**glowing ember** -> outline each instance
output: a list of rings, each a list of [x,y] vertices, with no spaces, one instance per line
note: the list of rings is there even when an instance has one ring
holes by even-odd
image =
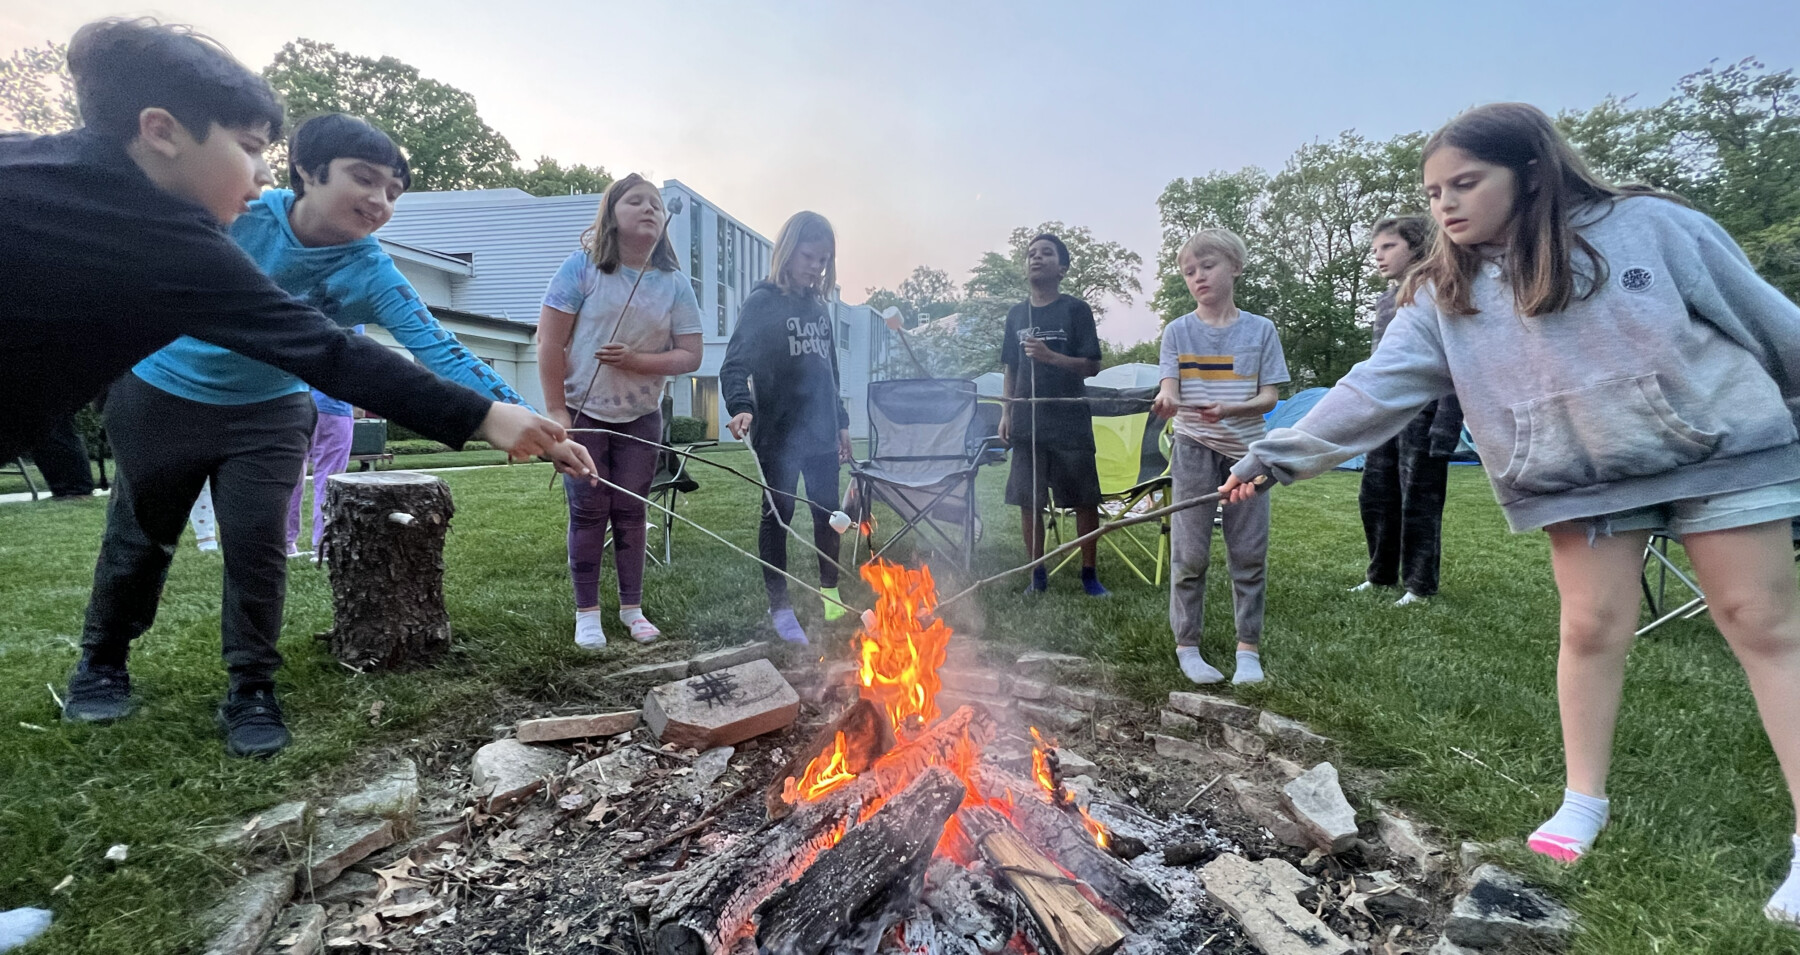
[[[1110,849],[1110,834],[1103,824],[1094,819],[1085,808],[1079,809],[1080,817],[1084,826],[1099,848],[1104,849]]]
[[[884,708],[894,728],[896,738],[904,742],[915,737],[940,716],[935,698],[940,687],[938,671],[944,662],[951,631],[941,620],[932,619],[928,626],[921,621],[935,609],[937,596],[929,568],[911,570],[879,559],[863,566],[859,571],[878,597],[873,613],[876,624],[858,634],[862,695]]]
[[[848,750],[845,734],[841,731],[835,734],[834,746],[808,763],[798,783],[790,776],[783,787],[783,799],[792,804],[798,799],[816,800],[856,778],[856,774],[848,770]]]

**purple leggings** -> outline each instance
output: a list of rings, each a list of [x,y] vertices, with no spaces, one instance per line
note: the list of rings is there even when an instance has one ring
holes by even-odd
[[[577,609],[599,607],[599,584],[606,533],[610,522],[614,543],[614,554],[621,605],[641,605],[646,541],[646,504],[603,484],[597,485],[565,476],[565,485],[570,511],[568,538],[569,563]],[[632,421],[620,423],[605,422],[571,412],[575,428],[605,430],[572,435],[590,452],[600,477],[647,498],[655,473],[659,446],[605,433],[615,432],[659,443],[662,437],[661,412],[653,412]]]
[[[354,418],[321,413],[317,417],[307,458],[314,480],[312,515],[312,549],[317,550],[322,536],[323,526],[322,516],[329,476],[345,471],[349,460],[354,434]],[[294,549],[300,535],[302,496],[306,482],[304,469],[290,499],[287,518],[286,543],[290,552]]]

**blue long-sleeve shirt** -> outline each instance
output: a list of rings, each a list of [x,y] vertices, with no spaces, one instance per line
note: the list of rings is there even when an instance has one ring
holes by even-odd
[[[303,246],[290,227],[289,214],[296,197],[290,190],[268,190],[230,228],[232,239],[285,291],[346,327],[369,323],[379,324],[431,371],[499,401],[527,405],[518,394],[437,322],[373,236],[340,245],[317,247]],[[309,390],[305,384],[290,373],[195,338],[182,337],[137,364],[133,370],[140,379],[173,395],[208,404],[232,405],[260,402]]]

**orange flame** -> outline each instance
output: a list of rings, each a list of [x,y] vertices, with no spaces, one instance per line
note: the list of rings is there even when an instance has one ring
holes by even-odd
[[[1099,848],[1105,850],[1110,848],[1111,836],[1105,826],[1093,818],[1085,808],[1080,808],[1079,813],[1084,826]]]
[[[791,776],[783,785],[783,798],[791,804],[798,799],[815,800],[831,792],[856,778],[856,774],[848,770],[848,749],[844,732],[839,731],[835,736],[834,747],[809,762],[797,783]]]
[[[1032,753],[1032,768],[1033,776],[1040,786],[1057,801],[1061,801],[1058,795],[1058,785],[1049,769],[1048,751],[1055,746],[1054,742],[1046,742],[1036,727],[1031,727],[1030,732],[1034,742]]]
[[[944,662],[951,631],[941,620],[921,621],[932,614],[937,602],[935,586],[928,568],[912,570],[879,559],[863,566],[860,572],[878,597],[873,613],[876,625],[857,634],[862,695],[884,708],[900,741],[913,738],[940,716],[935,698],[940,688],[938,670]]]

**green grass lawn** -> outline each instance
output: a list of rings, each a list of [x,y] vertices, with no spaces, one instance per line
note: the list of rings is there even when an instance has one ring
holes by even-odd
[[[759,568],[688,527],[678,528],[675,566],[650,568],[646,604],[671,638],[665,647],[616,646],[595,657],[574,650],[563,540],[566,510],[544,464],[446,474],[458,506],[447,556],[447,596],[458,645],[447,664],[426,673],[359,677],[336,665],[311,635],[330,625],[328,589],[318,568],[296,566],[290,582],[281,684],[297,744],[269,763],[226,759],[211,720],[224,679],[218,655],[219,562],[184,543],[172,570],[160,617],[132,658],[144,712],[116,727],[62,727],[46,683],[60,689],[72,664],[105,504],[0,505],[0,909],[35,904],[57,910],[57,928],[32,952],[133,953],[196,951],[192,914],[218,895],[235,860],[198,849],[205,835],[292,795],[318,793],[380,750],[431,753],[432,741],[483,739],[524,706],[606,699],[596,676],[624,665],[765,636]],[[1346,594],[1365,564],[1354,474],[1336,474],[1276,492],[1265,659],[1273,681],[1240,694],[1343,740],[1349,762],[1381,772],[1382,796],[1467,839],[1518,841],[1557,804],[1562,781],[1554,692],[1556,605],[1543,535],[1510,536],[1477,468],[1454,468],[1446,526],[1443,594],[1424,608],[1392,609],[1390,595]],[[1768,925],[1758,911],[1789,857],[1790,807],[1739,667],[1706,619],[1664,626],[1632,658],[1613,781],[1615,821],[1596,853],[1572,872],[1537,863],[1515,847],[1508,859],[1570,901],[1585,919],[1576,953],[1763,953],[1800,951],[1800,935]],[[1116,684],[1148,703],[1183,685],[1170,652],[1165,591],[1132,578],[1103,550],[1102,573],[1115,598],[1086,600],[1071,572],[1057,575],[1048,598],[1028,598],[1009,580],[956,616],[969,637],[1076,652],[1105,663]],[[756,490],[701,468],[702,491],[686,499],[683,512],[753,550]],[[987,527],[975,570],[989,573],[1020,561],[1016,516],[999,505],[1001,468],[982,475]],[[1221,566],[1213,576],[1206,654],[1230,664],[1229,596]],[[131,844],[130,861],[115,867],[100,858],[111,843]],[[804,623],[819,628],[817,600],[798,599]],[[960,587],[945,562],[934,563],[944,594]],[[816,630],[836,653],[850,632]],[[748,467],[747,453],[723,452],[717,460]],[[858,584],[845,593],[866,604]]]

